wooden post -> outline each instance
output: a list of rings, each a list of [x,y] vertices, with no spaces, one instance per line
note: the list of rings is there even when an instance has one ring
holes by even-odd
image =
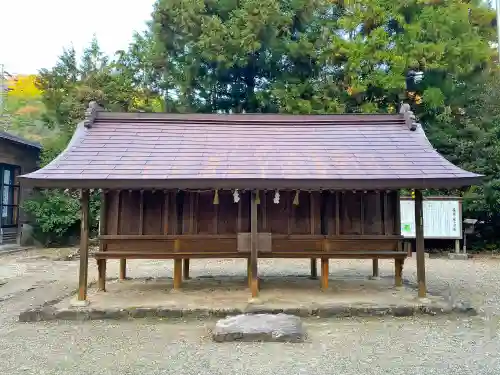
[[[106,290],[105,286],[106,278],[106,259],[99,259],[98,261],[97,259],[98,273],[98,290],[101,291],[105,292]]]
[[[190,278],[189,272],[190,268],[190,259],[188,258],[183,260],[183,275],[185,280],[189,280]]]
[[[310,261],[310,274],[311,272],[310,278],[315,280],[316,278],[317,280],[317,259],[315,258],[311,258]]]
[[[178,258],[180,259],[174,259],[174,267],[173,284],[173,288],[178,290],[181,286],[182,282],[182,258]],[[179,239],[175,239],[174,242],[174,253],[180,252],[180,248],[181,244]]]
[[[99,227],[99,236],[107,234],[106,230],[107,226],[106,219],[107,221],[107,200],[106,193],[103,189],[100,196],[101,200],[100,210]],[[97,261],[98,271],[98,290],[105,291],[106,273],[106,267],[107,259],[100,259]],[[99,240],[99,249],[101,252],[106,251],[107,246],[103,242],[102,240]]]
[[[247,283],[249,288],[251,288],[251,281],[252,279],[251,274],[252,276],[251,267],[251,259],[249,258],[247,258]]]
[[[78,301],[86,301],[87,297],[88,264],[89,230],[89,190],[81,190],[81,217],[80,252],[79,277],[79,284]]]
[[[327,258],[321,258],[321,289],[325,292],[328,288],[329,267],[329,259]]]
[[[406,251],[408,255],[407,255],[410,259],[412,256],[412,244],[410,240],[404,242],[405,246],[405,251]]]
[[[120,260],[119,271],[119,279],[121,280],[125,280],[126,278],[126,260],[125,258],[121,258]]]
[[[250,259],[251,281],[250,290],[251,288],[252,297],[254,298],[258,296],[258,250],[257,245],[258,237],[258,216],[258,210],[256,197],[257,191],[253,191],[251,194],[251,250]]]
[[[374,278],[378,278],[379,276],[379,264],[378,259],[373,259],[372,262],[372,277]]]
[[[310,231],[311,235],[315,235],[315,217],[316,213],[315,208],[315,200],[314,193],[310,191],[309,195],[310,199]],[[310,278],[313,279],[317,279],[317,263],[316,258],[311,258],[310,261]]]
[[[395,258],[395,286],[397,287],[401,287],[403,284],[402,277],[402,273],[403,269],[404,259],[397,258],[396,260]]]
[[[181,287],[182,283],[182,260],[183,259],[179,258],[174,260],[174,276],[173,285],[174,289],[178,289]]]
[[[416,239],[416,255],[417,271],[418,291],[418,295],[421,299],[426,297],[425,267],[425,252],[424,237],[423,214],[423,198],[421,190],[415,190],[415,207]]]

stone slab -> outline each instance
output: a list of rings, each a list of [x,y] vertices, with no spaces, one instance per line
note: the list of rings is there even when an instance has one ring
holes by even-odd
[[[245,314],[228,317],[220,320],[216,323],[212,336],[213,340],[217,342],[238,341],[253,342],[257,341],[262,342],[303,342],[306,337],[306,332],[299,317],[281,313],[279,314]]]
[[[448,259],[453,260],[468,260],[468,254],[464,253],[455,253],[452,252],[448,253]]]

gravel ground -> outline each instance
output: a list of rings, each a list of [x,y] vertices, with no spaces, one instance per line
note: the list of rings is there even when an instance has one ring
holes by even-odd
[[[500,374],[500,264],[499,260],[450,261],[442,259],[426,259],[429,291],[470,302],[482,312],[478,317],[429,317],[372,319],[304,320],[310,337],[304,344],[255,343],[213,343],[209,336],[213,321],[159,321],[91,322],[19,323],[15,320],[21,310],[67,294],[76,287],[77,262],[58,262],[51,259],[18,254],[0,257],[0,374],[187,374],[311,374],[441,374]],[[192,276],[211,274],[243,274],[246,268],[243,261],[192,261]],[[261,274],[302,274],[308,272],[308,261],[274,260],[260,262]],[[171,262],[136,262],[129,263],[129,276],[163,275],[171,273]],[[331,261],[331,272],[348,270],[354,274],[370,274],[371,263],[363,261]],[[405,266],[404,276],[411,282],[415,280],[415,262],[411,258]],[[393,263],[383,261],[381,265],[381,275],[390,275],[393,271]],[[115,276],[118,267],[116,263],[110,263],[109,276]],[[91,279],[95,273],[93,261]]]

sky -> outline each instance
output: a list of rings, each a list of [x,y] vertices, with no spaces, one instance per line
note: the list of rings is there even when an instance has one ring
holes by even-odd
[[[95,33],[104,52],[109,55],[113,55],[116,50],[125,49],[130,42],[134,31],[141,31],[145,29],[153,8],[154,0],[0,0],[0,64],[4,64],[4,69],[11,74],[36,74],[40,68],[52,68],[65,47],[73,46],[78,54],[88,45]]]

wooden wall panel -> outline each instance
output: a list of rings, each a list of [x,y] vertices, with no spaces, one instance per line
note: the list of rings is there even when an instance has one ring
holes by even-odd
[[[140,234],[140,222],[141,216],[139,204],[140,200],[140,196],[141,192],[136,190],[131,191],[122,191],[120,195],[119,214],[119,229],[118,233],[123,235],[130,234]]]
[[[250,192],[246,191],[248,192],[240,192],[241,215],[241,232],[245,232],[247,233],[251,231],[250,226],[251,226],[250,217],[250,213],[251,197]]]
[[[311,234],[310,219],[310,194],[307,192],[299,192],[299,204],[294,206],[293,201],[295,197],[295,192],[293,192],[292,197],[293,195],[291,207],[293,211],[292,219],[291,232],[293,234]]]
[[[373,235],[380,234],[380,235],[384,234],[381,201],[379,192],[369,191],[364,194],[363,207],[364,230],[363,234],[368,234]]]
[[[352,235],[355,234],[361,234],[361,219],[362,197],[362,192],[345,191],[340,194],[340,234]]]
[[[119,234],[118,231],[119,225],[119,221],[122,215],[119,211],[120,207],[119,206],[120,200],[119,196],[121,192],[119,191],[108,191],[106,195],[107,202],[106,207],[106,216],[105,214],[106,220],[106,234]]]
[[[149,234],[153,235],[154,234],[158,235],[163,233],[162,222],[162,218],[164,211],[163,209],[165,198],[164,192],[160,191],[145,191],[143,194],[143,234],[149,235]]]
[[[151,191],[131,191],[125,190],[120,192],[110,191],[106,194],[106,211],[105,234],[133,235],[137,234],[152,235],[175,234],[235,234],[239,232],[250,232],[250,192],[240,192],[240,203],[234,203],[232,191],[219,191],[219,205],[213,205],[214,191],[201,192]],[[337,192],[300,192],[298,206],[293,205],[295,191],[281,191],[279,204],[274,203],[274,191],[261,191],[259,209],[259,232],[270,232],[277,235],[389,235],[399,235],[399,197],[398,192],[355,192],[351,191]],[[117,193],[121,197],[117,201]]]
[[[274,204],[274,193],[268,193],[266,197],[267,219],[267,227],[269,232],[276,234],[288,234],[289,210],[291,209],[293,197],[291,198],[291,193],[283,190],[280,194],[280,200],[278,204]]]
[[[194,212],[194,217],[197,224],[197,231],[194,231],[194,233],[203,234],[217,234],[214,217],[216,213],[217,205],[213,205],[214,196],[214,192],[206,192],[194,193],[195,197],[194,204],[196,205],[196,209]],[[221,193],[220,191],[218,196],[220,197]],[[220,203],[220,198],[219,199],[219,205]]]
[[[238,204],[234,202],[234,198],[231,191],[224,191],[219,193],[219,197],[218,218],[218,234],[236,234],[238,231]]]

